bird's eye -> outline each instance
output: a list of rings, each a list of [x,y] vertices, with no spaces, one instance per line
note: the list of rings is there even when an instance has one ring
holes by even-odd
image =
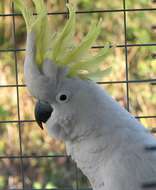
[[[61,92],[63,93],[59,93],[56,97],[57,102],[62,103],[64,103],[68,101],[69,99],[69,93],[67,92]]]

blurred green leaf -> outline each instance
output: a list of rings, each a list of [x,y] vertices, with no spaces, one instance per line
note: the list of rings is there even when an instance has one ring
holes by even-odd
[[[47,189],[58,188],[51,182],[50,182],[46,184],[45,188]]]
[[[5,117],[9,116],[10,112],[4,109],[3,106],[0,106],[0,117]]]
[[[4,176],[0,176],[0,189],[3,189],[5,186],[5,177]]]
[[[42,184],[38,182],[34,182],[33,184],[33,188],[37,189],[41,189],[42,188]]]

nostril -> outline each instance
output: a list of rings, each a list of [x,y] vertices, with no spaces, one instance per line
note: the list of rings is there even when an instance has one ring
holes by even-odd
[[[35,118],[38,124],[39,123],[43,123],[41,122],[45,123],[50,117],[53,111],[53,109],[49,103],[43,101],[39,101],[36,103],[35,110]]]

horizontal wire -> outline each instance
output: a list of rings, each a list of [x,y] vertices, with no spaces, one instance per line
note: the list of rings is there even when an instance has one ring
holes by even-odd
[[[99,84],[120,84],[124,83],[122,84],[129,83],[148,83],[155,84],[156,80],[156,79],[140,79],[136,80],[131,80],[125,81],[127,80],[122,80],[108,81],[96,82]],[[17,87],[17,86],[22,88],[27,86],[25,84],[21,84],[17,85],[13,84],[11,85],[0,85],[0,88],[10,88]]]
[[[76,14],[87,14],[102,13],[110,13],[125,12],[134,12],[149,11],[156,11],[156,8],[130,8],[126,9],[110,9],[94,10],[80,10],[76,11]],[[4,13],[6,14],[0,13],[0,17],[4,17],[17,16],[22,16],[22,14],[18,13]],[[59,11],[57,12],[51,12],[47,14],[49,15],[64,15],[69,13],[66,11]],[[36,15],[35,12],[34,15]]]
[[[128,80],[124,81],[126,80],[118,81],[108,81],[98,82],[98,84],[113,84],[120,83],[118,84],[127,83],[149,83],[153,84],[151,83],[156,82],[156,79],[139,79],[137,80]]]
[[[138,43],[134,44],[125,44],[127,45],[121,44],[115,45],[115,47],[111,45],[110,44],[110,49],[111,47],[115,48],[119,48],[132,47],[143,47],[156,46],[156,43]],[[16,52],[14,51],[18,52],[22,52],[26,50],[25,48],[19,48],[15,49],[13,48],[10,48],[6,49],[0,49],[0,52],[4,53],[7,52]],[[94,49],[101,48],[103,48],[105,47],[105,45],[96,45],[91,47]]]
[[[8,88],[21,87],[26,87],[26,85],[24,84],[17,84],[19,85],[14,84],[10,85],[11,84],[7,85],[0,85],[0,88],[5,88],[10,87]]]
[[[144,115],[146,116],[135,116],[136,119],[149,119],[156,118],[156,115],[150,115],[152,116],[148,115]]]
[[[111,47],[115,48],[119,48],[132,47],[145,47],[152,46],[156,46],[156,43],[142,43],[130,44],[126,43],[128,44],[121,44],[113,46],[112,45],[108,46],[111,48]],[[90,47],[95,49],[96,48],[103,48],[106,46],[104,45],[94,45],[96,46],[94,46]]]
[[[22,48],[24,49],[20,48],[14,49],[15,48],[11,48],[7,49],[0,49],[0,52],[5,52],[3,53],[8,52],[22,52],[26,50],[27,49]]]
[[[35,120],[0,120],[0,124],[14,123],[19,123],[17,122],[26,123],[37,122]],[[146,119],[149,119],[156,118],[156,115],[146,115],[144,116],[133,116],[137,119],[144,119],[142,118]]]
[[[17,122],[24,123],[28,123],[37,122],[34,120],[0,120],[0,124],[14,123],[19,123]]]
[[[109,9],[95,10],[88,10],[82,11],[84,10],[80,11],[82,10],[78,11],[76,11],[77,14],[81,14],[92,13],[105,13],[109,12],[107,13],[113,12],[111,13],[122,12],[134,12],[149,11],[156,11],[156,8],[128,8],[126,9]]]
[[[20,159],[22,156],[22,159],[26,159],[37,158],[37,159],[42,158],[40,159],[45,158],[55,158],[66,157],[70,158],[70,156],[63,154],[57,155],[59,154],[54,154],[56,155],[25,155],[19,156],[21,155],[14,155],[16,156],[10,155],[0,156],[0,159]]]

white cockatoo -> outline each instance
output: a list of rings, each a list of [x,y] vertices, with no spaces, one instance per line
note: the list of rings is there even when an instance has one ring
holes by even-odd
[[[21,11],[25,20],[27,28],[27,37],[26,54],[24,66],[24,74],[26,84],[31,94],[38,99],[35,111],[36,120],[41,127],[44,122],[50,136],[64,140],[67,152],[77,164],[77,165],[88,178],[94,190],[138,190],[147,189],[152,190],[156,189],[156,151],[148,151],[148,147],[155,145],[156,141],[155,137],[146,129],[127,111],[122,107],[102,88],[93,81],[107,73],[109,69],[103,71],[99,69],[100,64],[105,56],[107,47],[103,49],[95,56],[89,55],[88,50],[96,39],[100,30],[100,24],[92,24],[91,30],[78,46],[74,45],[73,39],[75,27],[75,12],[73,6],[68,5],[69,13],[69,19],[62,31],[52,35],[49,25],[47,15],[47,11],[45,6],[43,0],[33,0],[36,10],[37,15],[32,16],[32,11],[30,7],[28,8],[24,1],[20,0],[13,0]]]

